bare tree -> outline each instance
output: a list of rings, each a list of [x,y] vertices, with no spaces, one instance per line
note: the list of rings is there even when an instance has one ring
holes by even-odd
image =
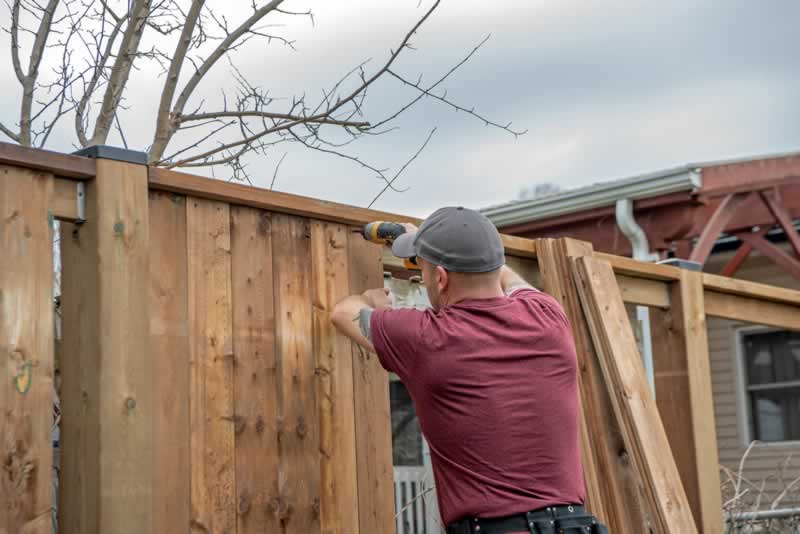
[[[543,182],[521,189],[517,197],[518,200],[531,200],[551,196],[562,192],[563,188],[559,185],[551,182]]]
[[[486,118],[473,108],[452,102],[440,85],[484,45],[488,36],[433,83],[423,83],[422,77],[410,78],[396,71],[397,58],[413,47],[412,39],[439,7],[441,0],[434,0],[378,66],[371,69],[369,59],[356,66],[315,98],[305,91],[290,99],[273,98],[269,90],[247,78],[235,65],[231,54],[253,39],[294,48],[279,22],[297,17],[314,22],[312,11],[290,11],[291,0],[251,0],[242,19],[234,23],[199,0],[49,0],[6,0],[12,17],[9,29],[14,69],[23,88],[18,131],[0,124],[0,130],[18,144],[44,146],[55,124],[66,114],[74,112],[74,132],[78,147],[106,143],[115,130],[127,146],[124,127],[120,122],[120,110],[126,109],[126,86],[141,61],[156,61],[162,70],[160,97],[147,158],[151,165],[173,168],[228,166],[234,178],[248,178],[243,156],[250,154],[266,154],[279,144],[293,144],[351,160],[385,181],[384,190],[395,189],[394,181],[427,144],[436,128],[432,129],[419,150],[394,175],[347,152],[346,146],[362,137],[390,132],[396,118],[423,99],[436,101],[516,136],[525,133]],[[364,103],[378,80],[392,79],[418,94],[384,117],[365,117]],[[195,93],[208,74],[222,62],[229,67],[235,87],[225,90],[217,106],[197,98]],[[61,59],[49,82],[41,81],[38,70],[46,53],[59,54]],[[23,31],[32,38],[27,70],[22,68],[19,34]],[[24,12],[34,30],[20,24],[20,13]],[[36,91],[49,95],[49,99],[35,100]]]

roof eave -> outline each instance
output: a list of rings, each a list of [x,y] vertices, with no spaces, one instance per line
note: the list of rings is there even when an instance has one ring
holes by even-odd
[[[694,167],[683,167],[678,169],[605,184],[594,187],[532,200],[481,210],[496,226],[503,227],[575,213],[614,205],[620,199],[640,200],[683,191],[694,191],[702,186],[701,169]]]

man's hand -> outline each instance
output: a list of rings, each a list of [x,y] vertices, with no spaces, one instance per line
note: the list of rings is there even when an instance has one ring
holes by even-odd
[[[369,307],[377,309],[386,308],[390,308],[392,305],[392,300],[390,296],[390,290],[387,288],[380,288],[378,289],[373,289],[365,291],[362,295]]]

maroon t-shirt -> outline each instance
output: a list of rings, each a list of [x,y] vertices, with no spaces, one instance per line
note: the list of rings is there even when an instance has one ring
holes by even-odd
[[[370,319],[370,334],[379,358],[385,369],[397,374],[411,394],[422,430],[430,447],[440,513],[445,524],[467,517],[499,517],[559,504],[583,504],[585,494],[579,444],[579,415],[576,354],[569,323],[560,305],[548,294],[527,288],[517,290],[507,297],[463,301],[440,310],[389,309],[375,310]]]

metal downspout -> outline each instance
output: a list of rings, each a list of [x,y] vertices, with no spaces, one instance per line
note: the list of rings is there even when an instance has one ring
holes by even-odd
[[[651,262],[658,261],[659,256],[651,252],[645,231],[636,223],[633,213],[633,203],[630,198],[616,200],[616,222],[623,234],[630,240],[633,252],[632,257],[637,260]],[[636,306],[637,319],[641,327],[642,356],[648,381],[652,392],[655,398],[654,370],[650,324],[649,309],[645,306]]]

